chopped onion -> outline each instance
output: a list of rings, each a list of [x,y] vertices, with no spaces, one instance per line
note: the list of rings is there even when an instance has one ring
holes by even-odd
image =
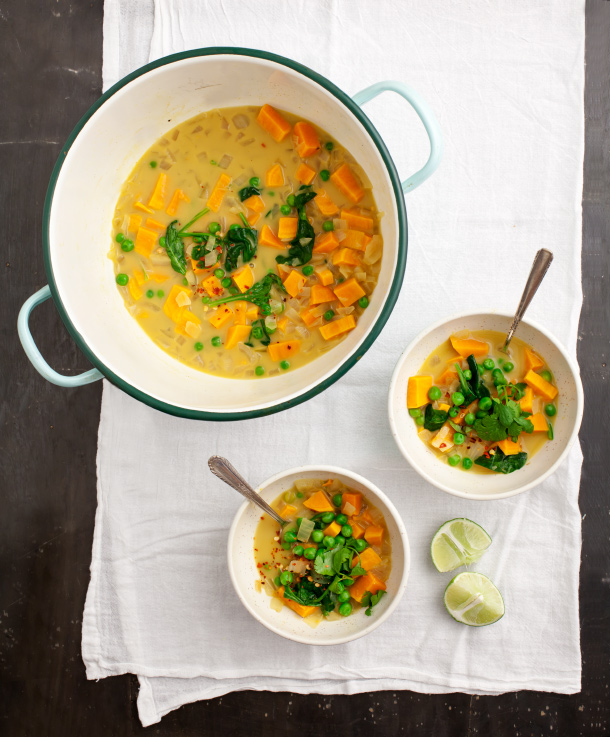
[[[299,302],[294,298],[290,298],[286,303],[287,307],[295,309],[301,306]]]
[[[214,247],[216,242],[216,237],[214,236],[210,236],[212,237],[209,237],[206,245],[208,249],[210,249]]]
[[[355,309],[354,306],[350,306],[346,307],[339,307],[336,309],[336,313],[343,316],[351,314]]]
[[[189,285],[194,287],[197,283],[197,278],[194,272],[189,270],[186,274],[185,278],[186,278]]]
[[[275,299],[270,299],[269,304],[272,314],[276,315],[281,314],[284,310],[284,306],[283,302]]]
[[[202,126],[199,125],[191,131],[191,134],[195,134],[200,132],[203,130]]]
[[[221,118],[220,124],[222,129],[224,130],[228,130],[229,126],[229,124],[225,117],[223,115]]]
[[[254,138],[250,138],[240,143],[240,145],[245,146],[243,147],[250,145],[254,142],[255,139]]]
[[[347,231],[341,230],[337,230],[336,229],[335,234],[340,244],[347,236]]]
[[[333,226],[335,231],[340,230],[347,230],[348,228],[348,224],[346,220],[339,218],[334,218],[333,221]]]
[[[180,291],[177,295],[175,299],[176,303],[179,307],[184,307],[191,304],[191,299],[184,291]]]
[[[304,560],[298,560],[294,559],[290,563],[285,569],[298,575],[302,575],[306,572],[307,568],[307,562]]]
[[[300,336],[304,341],[310,337],[310,333],[308,329],[303,326],[299,325],[296,327],[296,331]]]
[[[300,237],[299,242],[301,246],[305,246],[309,244],[312,240],[313,239],[309,237],[307,238],[301,238]]]
[[[216,263],[218,259],[218,255],[216,251],[212,250],[205,255],[204,263],[206,268],[208,268],[212,266]]]
[[[295,493],[290,490],[286,491],[282,494],[283,501],[287,503],[290,503],[296,499]]]
[[[239,350],[243,352],[250,361],[252,363],[258,362],[259,358],[259,354],[255,351],[249,346],[245,345],[243,342],[239,342],[238,345]]]
[[[226,169],[227,169],[233,159],[233,157],[227,154],[224,154],[222,158],[220,160],[218,164],[219,168]]]
[[[269,331],[273,331],[277,329],[277,321],[275,317],[275,316],[270,315],[265,317],[265,326]]]
[[[285,314],[288,319],[295,323],[296,323],[300,321],[300,317],[298,312],[292,307],[290,307],[286,310]]]
[[[201,331],[201,326],[191,321],[187,320],[185,326],[184,330],[189,336],[196,339]]]
[[[378,235],[373,235],[371,240],[366,247],[363,262],[368,265],[375,263],[381,258],[382,252],[382,238]]]
[[[349,502],[345,502],[345,503],[342,508],[342,513],[347,516],[350,517],[355,514],[356,510],[356,508]]]
[[[313,531],[315,527],[314,521],[303,517],[297,533],[297,540],[301,542],[308,542]]]
[[[471,332],[467,329],[463,329],[465,330],[458,331],[454,333],[449,337],[453,338],[460,339],[465,339],[469,337]]]
[[[321,482],[317,479],[306,478],[302,479],[298,479],[294,481],[294,485],[298,492],[304,492],[319,488]]]
[[[304,299],[308,301],[310,297],[311,293],[311,288],[309,287],[303,287],[300,292],[299,297],[300,300]]]
[[[232,121],[236,128],[241,130],[249,126],[250,120],[246,115],[240,113],[233,116]]]

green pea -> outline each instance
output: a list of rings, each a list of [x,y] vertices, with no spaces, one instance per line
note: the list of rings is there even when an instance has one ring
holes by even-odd
[[[304,496],[303,492],[296,492],[297,499],[298,498],[303,498]],[[299,526],[300,525],[300,521],[298,521],[303,519],[301,518],[297,518],[298,522]]]
[[[425,422],[425,418],[422,416],[418,416],[420,417],[415,418],[415,422],[417,426],[423,426]]]
[[[253,338],[257,340],[261,340],[264,336],[264,332],[262,328],[258,326],[257,326],[252,329],[251,334]]]
[[[202,303],[204,304],[208,304],[212,301],[211,300],[209,296],[203,296],[202,299]]]
[[[228,292],[233,296],[237,295],[239,291],[237,287],[233,286],[230,286]]]
[[[551,403],[549,403],[545,405],[544,410],[547,415],[547,416],[552,417],[556,415],[557,411],[557,409],[555,405]]]
[[[320,530],[314,530],[311,535],[311,538],[313,542],[318,543],[322,542],[324,538],[324,533]]]
[[[480,410],[476,412],[476,417],[477,419],[481,419],[486,417],[488,416],[488,412],[483,410]]]
[[[345,525],[348,523],[348,519],[347,515],[341,513],[336,516],[335,521],[341,526]]]
[[[292,209],[289,205],[285,204],[287,205],[283,205],[280,207],[280,211],[282,215],[287,216],[291,214]]]
[[[335,538],[332,536],[325,536],[323,539],[323,544],[326,548],[330,549],[331,548],[335,545]]]
[[[325,143],[325,148],[329,151],[333,150],[334,146],[333,142],[331,141],[329,141]]]
[[[504,375],[501,369],[497,368],[492,371],[492,376],[494,380],[500,380],[504,378]]]
[[[208,225],[208,229],[210,233],[214,234],[218,233],[221,229],[220,223],[216,222],[212,222]]]
[[[293,576],[292,572],[288,571],[284,571],[280,576],[281,584],[285,586],[289,584],[293,581]]]
[[[260,183],[260,178],[255,176],[255,177],[250,178],[249,183],[251,187],[259,187]]]
[[[304,552],[304,550],[303,546],[299,545],[297,545],[293,550],[293,554],[296,556],[302,556]]]
[[[462,460],[462,465],[465,470],[469,470],[473,465],[473,461],[470,458],[466,457]]]
[[[275,196],[275,192],[273,191],[267,190],[267,194],[270,196]]]
[[[451,407],[448,411],[449,416],[453,418],[457,417],[457,416],[459,413],[459,409],[456,407]]]
[[[366,309],[369,305],[369,301],[368,297],[364,296],[358,300],[358,304],[362,309]]]
[[[325,512],[321,517],[322,522],[328,525],[329,524],[333,522],[335,518],[335,514],[332,512]]]
[[[330,174],[329,170],[325,169],[320,171],[320,178],[324,181],[328,181],[330,178]]]
[[[498,365],[500,366],[504,363],[504,359],[502,358],[498,358]]]
[[[265,370],[263,366],[258,365],[255,369],[255,375],[258,376],[263,376],[265,372]]]
[[[194,349],[199,352],[200,351],[204,349],[203,343],[199,342],[196,342],[194,345]]]
[[[121,286],[126,286],[129,280],[129,276],[128,275],[123,273],[119,273],[116,277],[116,283]]]
[[[341,534],[346,538],[348,538],[352,537],[353,531],[351,525],[347,524],[342,526],[341,530]]]
[[[334,225],[332,220],[326,220],[328,221],[324,221],[323,226],[322,226],[324,231],[329,232],[334,230]]]
[[[368,545],[367,541],[363,538],[358,538],[360,539],[355,540],[355,550],[360,553],[364,551],[368,546]]]
[[[164,290],[160,289],[157,292],[157,297],[160,298],[164,297],[165,293]]]
[[[433,386],[429,389],[428,393],[428,397],[433,401],[440,399],[442,395],[441,389],[437,386]]]
[[[299,528],[302,522],[303,518],[304,517],[297,517],[296,521],[297,529]]]
[[[119,232],[117,234],[115,238],[116,242],[121,243],[122,243],[125,238],[124,234]]]
[[[284,541],[294,543],[296,540],[296,533],[292,530],[288,530],[284,535]]]
[[[469,370],[464,370],[463,373],[465,378],[468,380],[472,379],[472,372]]]
[[[135,245],[133,241],[133,240],[126,238],[125,237],[121,243],[121,249],[125,252],[130,252],[134,249]]]
[[[210,160],[210,164],[216,166],[214,165],[218,165],[217,164],[216,160]]]
[[[354,583],[354,579],[349,577],[347,577],[343,579],[343,583],[346,588],[352,586]]]
[[[310,265],[307,265],[303,267],[302,272],[305,276],[309,276],[313,274],[314,272],[314,267]]]
[[[309,560],[313,560],[316,556],[317,548],[313,547],[309,547],[305,549],[303,554],[305,558]]]
[[[146,297],[150,299],[154,298],[155,292],[154,294],[154,290],[147,290],[146,295]]]
[[[161,247],[165,248],[166,246],[166,238],[165,236],[161,236],[159,239],[159,243]]]
[[[286,199],[287,204],[291,207],[294,207],[295,205],[296,200],[294,194],[290,194]]]
[[[463,444],[465,440],[465,436],[463,433],[455,432],[453,436],[453,442],[455,445],[459,445]]]
[[[338,594],[337,598],[340,603],[344,604],[345,602],[349,602],[350,598],[350,594],[349,592],[345,590]]]
[[[540,376],[546,381],[550,383],[552,383],[553,379],[553,377],[550,371],[546,370],[540,372]]]
[[[225,288],[226,288],[230,287],[232,282],[230,277],[225,277],[221,279],[221,285]]]
[[[454,405],[456,406],[460,406],[464,403],[465,399],[464,395],[460,392],[457,392],[457,391],[452,394],[451,399]]]
[[[291,548],[291,543],[287,542],[283,542],[282,541],[281,546],[284,550],[290,550]]]
[[[342,535],[339,535],[335,536],[335,541],[336,545],[344,545],[346,540],[345,539]]]
[[[281,585],[281,580],[280,576],[276,576],[274,579],[274,582],[277,587],[280,587]]]
[[[334,316],[334,311],[330,310],[328,310],[328,311],[324,313],[324,319],[327,321],[331,321]]]
[[[156,168],[157,166],[157,162],[153,160],[154,161],[150,161],[150,164],[149,164],[151,168]]]
[[[214,272],[214,277],[215,275],[218,279],[222,279],[225,275],[225,271],[221,268],[217,268]]]
[[[185,276],[182,281],[182,282],[184,286],[188,286],[190,284]]]
[[[494,369],[495,365],[495,364],[494,360],[490,358],[486,358],[483,362],[483,366],[486,370],[490,370]]]
[[[331,591],[337,594],[338,594],[342,593],[345,589],[344,584],[340,581],[334,581],[329,587]]]
[[[476,418],[475,414],[471,413],[467,413],[464,418],[465,423],[468,425],[473,425],[476,419]]]
[[[479,408],[482,410],[488,410],[491,408],[492,404],[492,399],[489,397],[483,397],[479,402]]]
[[[417,408],[413,408],[408,410],[410,416],[414,418],[418,418],[421,414],[421,410]]]
[[[193,236],[193,239],[194,243],[199,244],[203,243],[203,237],[201,236],[195,235],[197,236]]]
[[[342,503],[342,494],[335,494],[332,498],[332,500],[333,504],[337,507],[341,507]]]
[[[288,361],[284,360],[280,362],[280,368],[283,370],[287,370],[290,368],[290,364]]]
[[[508,383],[507,379],[504,377],[498,377],[494,379],[494,385],[497,387],[504,386],[502,385],[507,385]]]
[[[512,362],[508,361],[504,363],[503,368],[505,372],[510,372],[514,369],[514,365]]]
[[[453,455],[448,458],[448,462],[450,466],[457,466],[459,463],[461,459],[460,455],[456,454],[454,455]]]
[[[219,336],[215,336],[211,339],[211,343],[213,347],[220,347],[220,346],[222,342],[220,337]]]
[[[341,604],[339,608],[339,614],[343,616],[348,616],[351,614],[352,610],[352,605],[348,602]]]
[[[234,223],[229,226],[229,230],[235,230],[241,227],[238,223]]]

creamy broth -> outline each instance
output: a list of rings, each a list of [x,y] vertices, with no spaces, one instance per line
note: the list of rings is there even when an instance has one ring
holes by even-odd
[[[281,141],[275,140],[274,119],[263,118],[259,107],[238,107],[207,111],[171,129],[144,154],[124,184],[114,214],[111,252],[117,284],[127,309],[159,347],[195,369],[232,378],[266,378],[297,368],[335,347],[355,327],[374,290],[380,270],[382,247],[377,209],[366,173],[332,135],[287,113],[274,111],[291,129]],[[303,206],[316,240],[297,239],[296,250],[314,249],[309,259],[288,253],[301,210],[289,204],[292,198],[311,191],[318,194]],[[226,258],[231,226],[253,229],[258,243],[255,255],[242,251],[232,269]],[[180,236],[184,252],[185,274],[171,265],[168,226],[174,221],[175,234],[207,207],[211,208],[183,232],[209,234],[205,236]],[[272,285],[264,307],[236,297],[270,274],[281,283]],[[302,131],[318,139],[310,147]],[[289,263],[278,263],[277,257],[292,257]],[[252,194],[240,192],[255,185]]]
[[[509,384],[519,384],[526,395],[517,400],[521,410],[530,413],[529,419],[534,422],[534,433],[521,432],[515,445],[508,443],[499,445],[510,454],[527,453],[527,460],[541,449],[551,436],[559,397],[545,396],[539,388],[530,386],[525,379],[532,365],[533,374],[548,379],[552,389],[551,393],[556,392],[551,372],[544,359],[537,354],[534,349],[518,338],[513,338],[510,344],[508,356],[500,351],[506,336],[501,332],[482,330],[478,331],[464,331],[453,336],[436,348],[422,365],[415,379],[429,377],[428,383],[422,384],[419,397],[408,401],[409,410],[418,426],[419,437],[437,456],[439,460],[454,465],[450,460],[452,456],[460,456],[455,467],[472,472],[488,474],[497,472],[476,464],[475,460],[485,453],[493,455],[499,443],[480,438],[465,421],[467,413],[476,416],[480,400],[459,407],[457,416],[449,417],[440,429],[428,430],[420,423],[425,416],[425,409],[429,403],[434,411],[450,410],[453,406],[453,394],[462,390],[455,364],[459,365],[463,371],[470,371],[465,356],[457,352],[452,341],[477,341],[486,345],[487,349],[476,356],[483,381],[489,390],[492,398],[498,398],[498,388],[494,384],[494,371],[500,370]],[[458,445],[452,442],[456,431],[451,422],[461,425],[464,442]],[[428,393],[430,385],[439,389],[441,395],[439,399],[432,400]],[[486,369],[482,367],[484,360],[493,361],[494,367]],[[530,375],[529,379],[538,385],[540,381]],[[543,391],[551,391],[541,384]],[[443,435],[444,442],[438,443]]]
[[[260,586],[271,598],[270,606],[279,611],[285,604],[314,625],[324,617],[332,619],[347,615],[338,611],[341,603],[350,603],[350,613],[367,604],[366,598],[362,600],[363,591],[378,593],[377,584],[384,587],[391,571],[391,542],[383,514],[363,495],[332,479],[302,479],[296,481],[294,486],[278,497],[271,505],[289,523],[282,528],[278,523],[267,515],[262,515],[254,536],[254,555],[260,575]],[[315,567],[317,556],[341,546],[359,545],[360,558],[368,574],[355,576],[353,585],[344,589],[351,594],[349,598],[344,594],[345,602],[337,600],[333,611],[325,614],[319,606],[301,608],[282,595],[286,585],[297,592],[301,584],[308,580],[312,587],[323,592],[329,582],[341,577],[334,575],[330,578],[316,574]],[[316,519],[318,512],[307,507],[321,497],[321,493],[326,501],[328,518],[333,517],[333,521],[318,521],[308,541],[292,540],[292,534],[298,534],[300,527],[299,518]],[[343,520],[342,512],[345,508],[349,535],[345,537],[339,532],[329,541],[326,533],[321,541],[314,543],[315,533],[336,532]],[[287,572],[293,571],[293,580],[287,584],[280,577]],[[361,503],[361,509],[345,505],[353,498]]]

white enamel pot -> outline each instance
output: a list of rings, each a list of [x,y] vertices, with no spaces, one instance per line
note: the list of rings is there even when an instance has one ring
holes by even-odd
[[[47,380],[64,387],[81,386],[104,376],[129,394],[158,409],[184,417],[213,420],[236,420],[273,413],[311,398],[342,376],[374,342],[393,309],[403,280],[407,251],[407,221],[403,193],[421,184],[439,166],[442,144],[438,125],[431,110],[415,91],[398,82],[379,83],[350,98],[327,79],[288,59],[260,51],[234,48],[207,48],[166,57],[133,72],[107,91],[80,121],[66,143],[53,172],[46,199],[43,220],[43,249],[49,285],[32,296],[21,309],[18,324],[20,339],[33,365]],[[378,285],[357,327],[335,348],[301,369],[276,377],[254,381],[223,378],[205,374],[177,361],[154,344],[127,311],[114,282],[112,263],[108,257],[112,216],[122,184],[146,149],[169,129],[205,110],[236,105],[260,105],[266,102],[312,121],[335,135],[368,172],[382,218],[384,253]],[[432,148],[426,166],[402,183],[385,145],[360,105],[385,90],[396,91],[413,106],[427,130]],[[33,308],[51,296],[68,330],[95,368],[79,376],[61,376],[44,361],[31,336],[27,322]]]

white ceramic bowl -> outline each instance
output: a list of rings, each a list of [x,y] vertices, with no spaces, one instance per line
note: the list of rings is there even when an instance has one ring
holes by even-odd
[[[577,363],[548,331],[531,321],[522,321],[517,332],[517,337],[529,344],[548,362],[559,390],[558,409],[554,427],[554,440],[545,444],[521,469],[511,474],[472,474],[440,462],[435,454],[418,438],[417,428],[407,409],[406,402],[408,377],[417,374],[422,364],[434,349],[455,332],[466,329],[507,332],[513,319],[512,315],[501,313],[468,313],[454,316],[435,323],[417,336],[400,357],[393,374],[389,390],[388,407],[391,430],[399,449],[416,471],[426,480],[440,489],[454,495],[474,500],[492,500],[514,496],[539,484],[557,469],[566,456],[579,431],[583,410],[583,392]]]
[[[270,630],[288,639],[310,645],[337,645],[362,637],[380,626],[391,614],[398,605],[406,587],[410,564],[410,554],[407,534],[398,512],[385,494],[365,478],[342,468],[331,466],[303,466],[281,472],[266,480],[257,489],[265,501],[272,502],[283,492],[291,488],[295,480],[302,478],[336,478],[352,488],[362,492],[377,506],[384,515],[392,545],[392,567],[387,583],[387,593],[375,607],[373,615],[368,617],[362,609],[343,619],[332,621],[322,621],[315,629],[306,624],[304,620],[285,606],[279,613],[270,608],[271,598],[262,589],[259,593],[254,586],[261,578],[255,563],[253,548],[254,533],[261,517],[261,509],[249,502],[245,502],[238,511],[231,526],[228,541],[228,564],[231,581],[240,600],[253,617]]]
[[[434,171],[440,159],[441,139],[434,116],[417,94],[397,82],[374,85],[352,99],[325,78],[288,59],[253,49],[207,48],[163,58],[133,72],[110,89],[80,121],[61,152],[48,189],[43,222],[43,247],[49,284],[26,302],[19,316],[19,336],[35,368],[48,380],[63,386],[77,386],[104,376],[134,397],[158,409],[189,418],[219,420],[244,419],[286,409],[317,394],[344,374],[370,347],[388,318],[402,285],[407,249],[407,229],[403,190],[413,189]],[[108,257],[112,216],[122,185],[143,153],[169,129],[203,111],[226,106],[260,105],[266,102],[306,118],[335,135],[365,169],[374,190],[379,211],[384,213],[380,228],[385,246],[377,287],[356,328],[341,343],[308,365],[280,376],[252,381],[231,379],[203,373],[180,362],[158,347],[129,314],[115,285],[112,262]],[[431,156],[424,168],[402,184],[383,141],[359,105],[389,88],[407,99],[421,118],[431,139]],[[51,296],[74,339],[96,368],[82,376],[63,377],[48,366],[34,344],[27,323],[32,308]]]

